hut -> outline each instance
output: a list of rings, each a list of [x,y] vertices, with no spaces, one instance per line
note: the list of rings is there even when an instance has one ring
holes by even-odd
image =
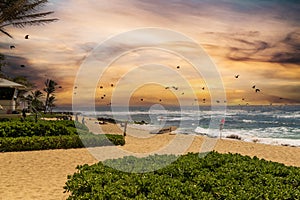
[[[12,114],[16,109],[16,103],[18,95],[18,92],[22,90],[25,90],[26,88],[25,86],[8,80],[3,78],[0,78],[0,114]]]

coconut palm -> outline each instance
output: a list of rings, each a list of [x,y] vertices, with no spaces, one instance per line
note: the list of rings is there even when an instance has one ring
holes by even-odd
[[[38,9],[42,7],[42,6],[49,1],[46,0],[0,0],[0,32],[12,38],[12,35],[5,30],[6,27],[13,26],[18,28],[22,28],[29,25],[40,25],[56,21],[56,20],[59,20],[55,18],[44,18],[47,16],[53,13],[52,11],[44,12],[38,12]]]
[[[42,96],[43,98],[43,93],[39,90],[35,90],[37,91],[31,91],[31,94],[26,97],[26,100],[31,109],[33,108],[34,111],[43,110],[44,106],[42,101],[41,100]]]
[[[56,100],[55,96],[53,95],[49,97],[48,102],[48,108],[51,114],[52,114],[52,111],[53,109],[56,105],[54,103]]]
[[[44,90],[46,93],[45,108],[44,113],[46,113],[48,109],[49,105],[49,99],[50,95],[51,95],[55,92],[57,84],[56,82],[50,79],[47,79],[45,82],[45,86]]]

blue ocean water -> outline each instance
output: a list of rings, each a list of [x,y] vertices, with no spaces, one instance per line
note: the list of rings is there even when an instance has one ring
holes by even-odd
[[[119,120],[132,122],[137,121],[145,121],[149,125],[140,125],[139,128],[144,129],[149,129],[149,127],[154,127],[159,128],[163,126],[178,126],[176,132],[182,134],[191,134],[208,135],[214,137],[222,136],[227,137],[230,135],[238,135],[242,140],[273,144],[283,144],[296,146],[300,146],[300,105],[283,105],[281,106],[230,106],[220,109],[215,109],[209,106],[191,107],[164,107],[160,106],[144,107],[132,107],[128,108],[120,107],[98,107],[95,112],[87,111],[81,111],[85,115],[95,115],[103,117],[112,118]],[[223,118],[225,122],[223,128],[220,133],[219,126]]]

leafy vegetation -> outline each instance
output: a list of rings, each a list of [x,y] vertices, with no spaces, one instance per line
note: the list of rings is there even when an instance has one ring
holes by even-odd
[[[9,120],[7,121],[0,122],[0,152],[15,151],[40,150],[49,149],[72,148],[93,147],[97,146],[118,145],[124,145],[125,143],[124,137],[121,135],[112,135],[108,134],[104,135],[96,135],[92,133],[88,132],[88,128],[84,125],[78,122],[68,120],[50,121],[39,120],[37,123],[30,121],[25,121],[23,122],[15,120]]]
[[[13,26],[18,28],[22,28],[29,25],[41,25],[47,23],[53,22],[58,20],[59,19],[53,18],[47,18],[45,19],[44,17],[48,16],[53,13],[52,11],[48,12],[38,12],[39,8],[47,3],[47,0],[30,0],[32,1],[26,0],[1,0],[0,3],[0,32],[1,32],[9,37],[13,37],[4,29],[9,26]]]
[[[300,199],[300,168],[284,166],[283,164],[258,159],[257,157],[242,156],[238,154],[220,154],[215,152],[211,152],[201,159],[198,154],[188,154],[180,157],[174,162],[166,167],[153,172],[143,173],[131,173],[119,171],[104,164],[110,164],[118,165],[126,171],[136,171],[132,166],[127,164],[134,161],[136,168],[140,168],[142,163],[146,168],[149,164],[149,159],[166,160],[167,162],[175,157],[171,155],[157,155],[145,158],[138,158],[130,157],[102,162],[89,166],[90,165],[77,166],[78,172],[69,177],[64,188],[66,192],[70,192],[69,200],[74,199],[231,199]]]
[[[0,152],[23,151],[37,150],[56,149],[80,148],[87,147],[106,146],[113,145],[124,145],[125,142],[123,137],[120,135],[112,135],[108,134],[104,135],[96,135],[89,133],[81,136],[77,135],[66,135],[52,136],[48,136],[40,137],[42,136],[22,137],[15,137],[17,138],[10,137],[0,138]]]

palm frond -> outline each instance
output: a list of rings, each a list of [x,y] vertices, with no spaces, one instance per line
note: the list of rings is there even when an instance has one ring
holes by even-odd
[[[44,25],[44,24],[53,22],[58,20],[57,18],[53,18],[43,19],[45,17],[53,13],[53,11],[46,12],[42,12],[38,13],[38,9],[48,2],[48,0],[0,0],[0,32],[1,32],[8,36],[12,38],[12,36],[2,28],[8,26],[13,26],[18,28],[22,28],[29,25]]]
[[[45,19],[35,20],[20,22],[13,23],[11,24],[12,26],[22,28],[29,25],[30,26],[35,26],[33,25],[39,26],[37,25],[42,25],[53,22],[59,20],[55,18],[53,19]]]
[[[4,33],[6,35],[11,38],[13,38],[11,35],[2,28],[0,28],[0,32]]]

